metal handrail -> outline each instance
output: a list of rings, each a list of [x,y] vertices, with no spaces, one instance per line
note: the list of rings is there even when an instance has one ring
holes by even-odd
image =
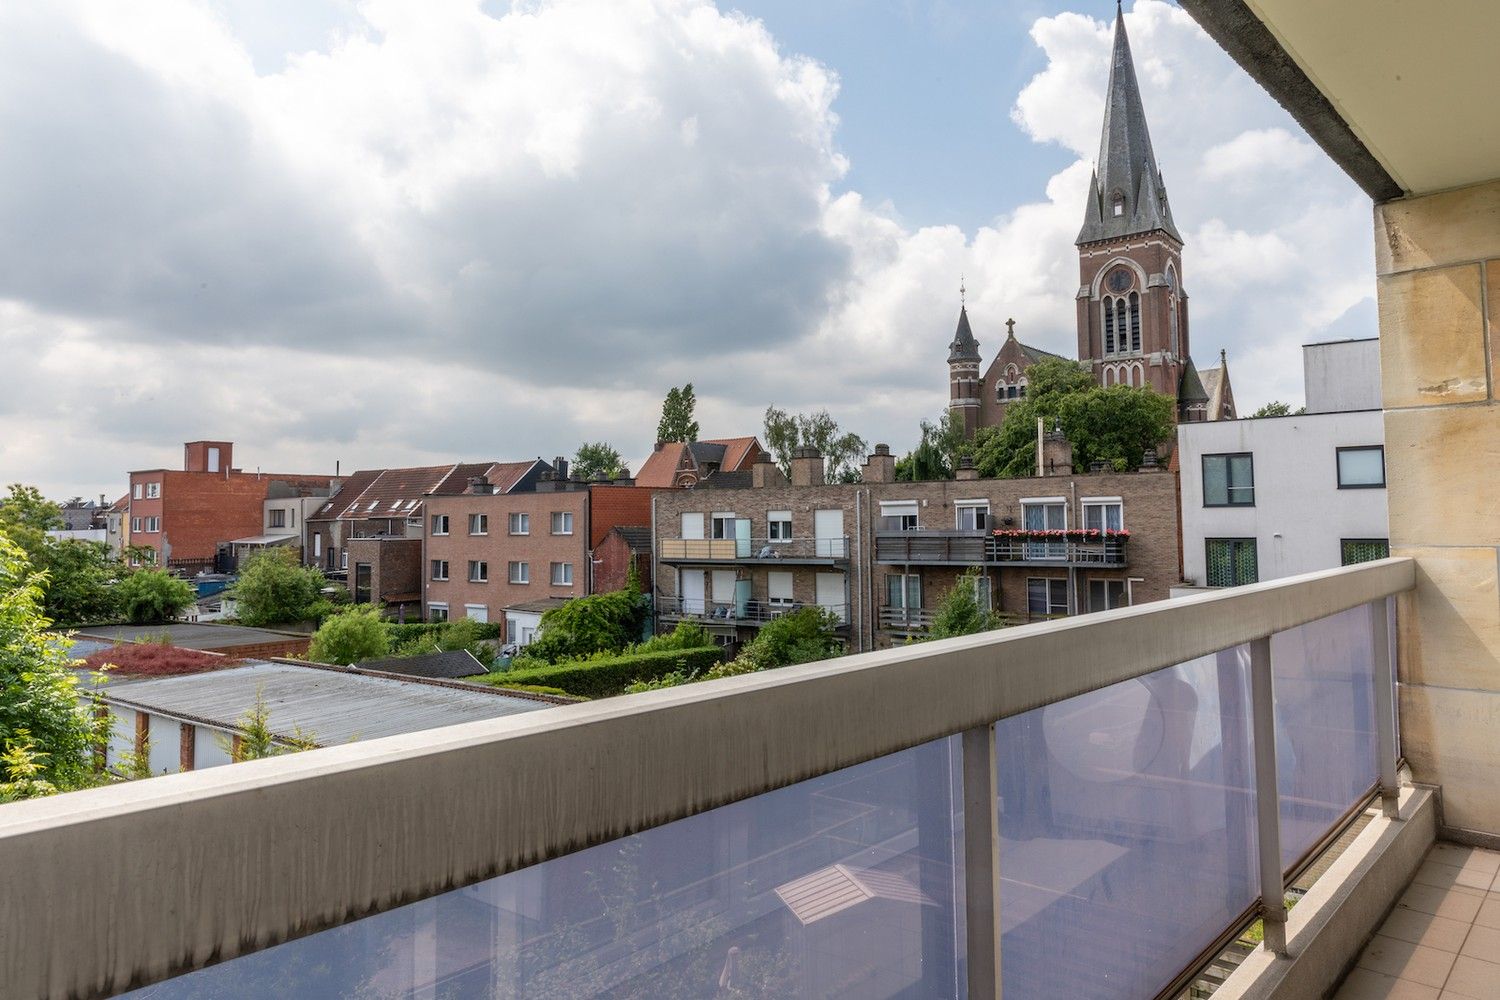
[[[805,602],[794,602],[790,604],[774,604],[753,598],[740,607],[734,601],[720,602],[704,599],[694,600],[671,596],[657,595],[654,600],[657,616],[669,618],[684,618],[711,624],[763,624],[789,613],[810,606],[821,607],[837,616],[843,624],[849,622],[849,604],[809,604]]]
[[[101,995],[180,973],[943,737],[965,733],[966,747],[998,720],[1405,592],[1416,585],[1413,559],[1391,559],[1145,605],[397,736],[6,805],[0,812],[0,959],[8,989],[18,996]],[[965,787],[994,794],[993,765],[976,760]],[[1382,782],[1388,784],[1395,765],[1392,733],[1382,738]],[[971,894],[970,933],[984,938],[979,894]],[[979,867],[976,848],[974,878],[995,877]]]

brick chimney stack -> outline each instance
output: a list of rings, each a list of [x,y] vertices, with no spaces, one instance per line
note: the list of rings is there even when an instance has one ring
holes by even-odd
[[[895,459],[886,443],[875,444],[873,452],[869,455],[862,469],[862,480],[866,483],[890,483],[895,481]]]
[[[752,488],[782,487],[788,485],[788,480],[768,454],[762,453],[759,460],[751,467]]]
[[[824,484],[824,460],[818,448],[805,446],[793,450],[790,460],[790,479],[792,487],[807,486],[820,486]]]
[[[1066,436],[1059,429],[1045,432],[1043,439],[1043,476],[1072,475],[1073,471],[1072,458],[1072,447]]]
[[[955,479],[959,481],[973,481],[979,478],[978,472],[974,465],[972,456],[964,455],[958,459],[958,466],[955,472]]]

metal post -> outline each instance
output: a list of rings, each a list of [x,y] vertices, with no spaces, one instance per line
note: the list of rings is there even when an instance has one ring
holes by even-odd
[[[1269,637],[1253,640],[1250,645],[1251,667],[1252,722],[1255,765],[1257,827],[1264,945],[1276,955],[1287,956],[1285,892],[1281,859],[1274,703]]]
[[[1383,815],[1388,818],[1399,819],[1397,763],[1397,732],[1395,712],[1395,688],[1394,665],[1390,643],[1388,611],[1388,597],[1369,602],[1371,628],[1375,717],[1379,776]]]
[[[968,997],[972,1000],[999,1000],[1001,993],[1001,966],[999,876],[999,836],[995,733],[992,724],[966,730],[962,735],[962,760]]]

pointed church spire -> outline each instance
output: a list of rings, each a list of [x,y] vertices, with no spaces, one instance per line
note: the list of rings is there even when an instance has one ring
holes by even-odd
[[[1099,157],[1091,187],[1084,225],[1076,242],[1080,244],[1162,229],[1181,242],[1172,219],[1160,173],[1152,148],[1121,6],[1117,2],[1117,14]]]
[[[972,332],[966,310],[964,286],[961,281],[960,293],[961,297],[961,309],[955,334],[950,346],[949,363],[964,361],[978,362],[980,358],[978,343]]]

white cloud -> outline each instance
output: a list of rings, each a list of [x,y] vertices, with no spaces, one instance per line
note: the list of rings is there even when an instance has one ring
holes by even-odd
[[[903,224],[898,208],[838,190],[848,166],[838,150],[835,70],[781,50],[764,26],[700,0],[541,0],[491,9],[476,0],[368,0],[319,48],[260,67],[216,8],[183,0],[0,7],[0,242],[0,340],[10,364],[0,406],[0,476],[38,481],[58,494],[120,488],[124,469],[176,461],[183,438],[233,437],[241,463],[294,470],[570,452],[581,439],[608,438],[629,455],[646,453],[663,389],[692,379],[705,432],[756,431],[764,406],[829,407],[849,428],[902,449],[943,403],[959,273],[985,353],[999,346],[1008,316],[1026,341],[1063,353],[1074,350],[1075,237],[1098,135],[1111,25],[1073,12],[1037,20],[1031,33],[1047,64],[1016,96],[1012,119],[1034,141],[1059,145],[1077,158],[1021,205],[997,192],[996,219],[977,230]],[[1228,346],[1241,402],[1294,395],[1295,346],[1334,322],[1352,323],[1369,292],[1368,207],[1343,177],[1288,130],[1284,115],[1175,6],[1139,0],[1127,17],[1155,144],[1187,242],[1185,268],[1200,362]],[[1258,183],[1257,159],[1275,161],[1275,197],[1225,197],[1226,187]]]

